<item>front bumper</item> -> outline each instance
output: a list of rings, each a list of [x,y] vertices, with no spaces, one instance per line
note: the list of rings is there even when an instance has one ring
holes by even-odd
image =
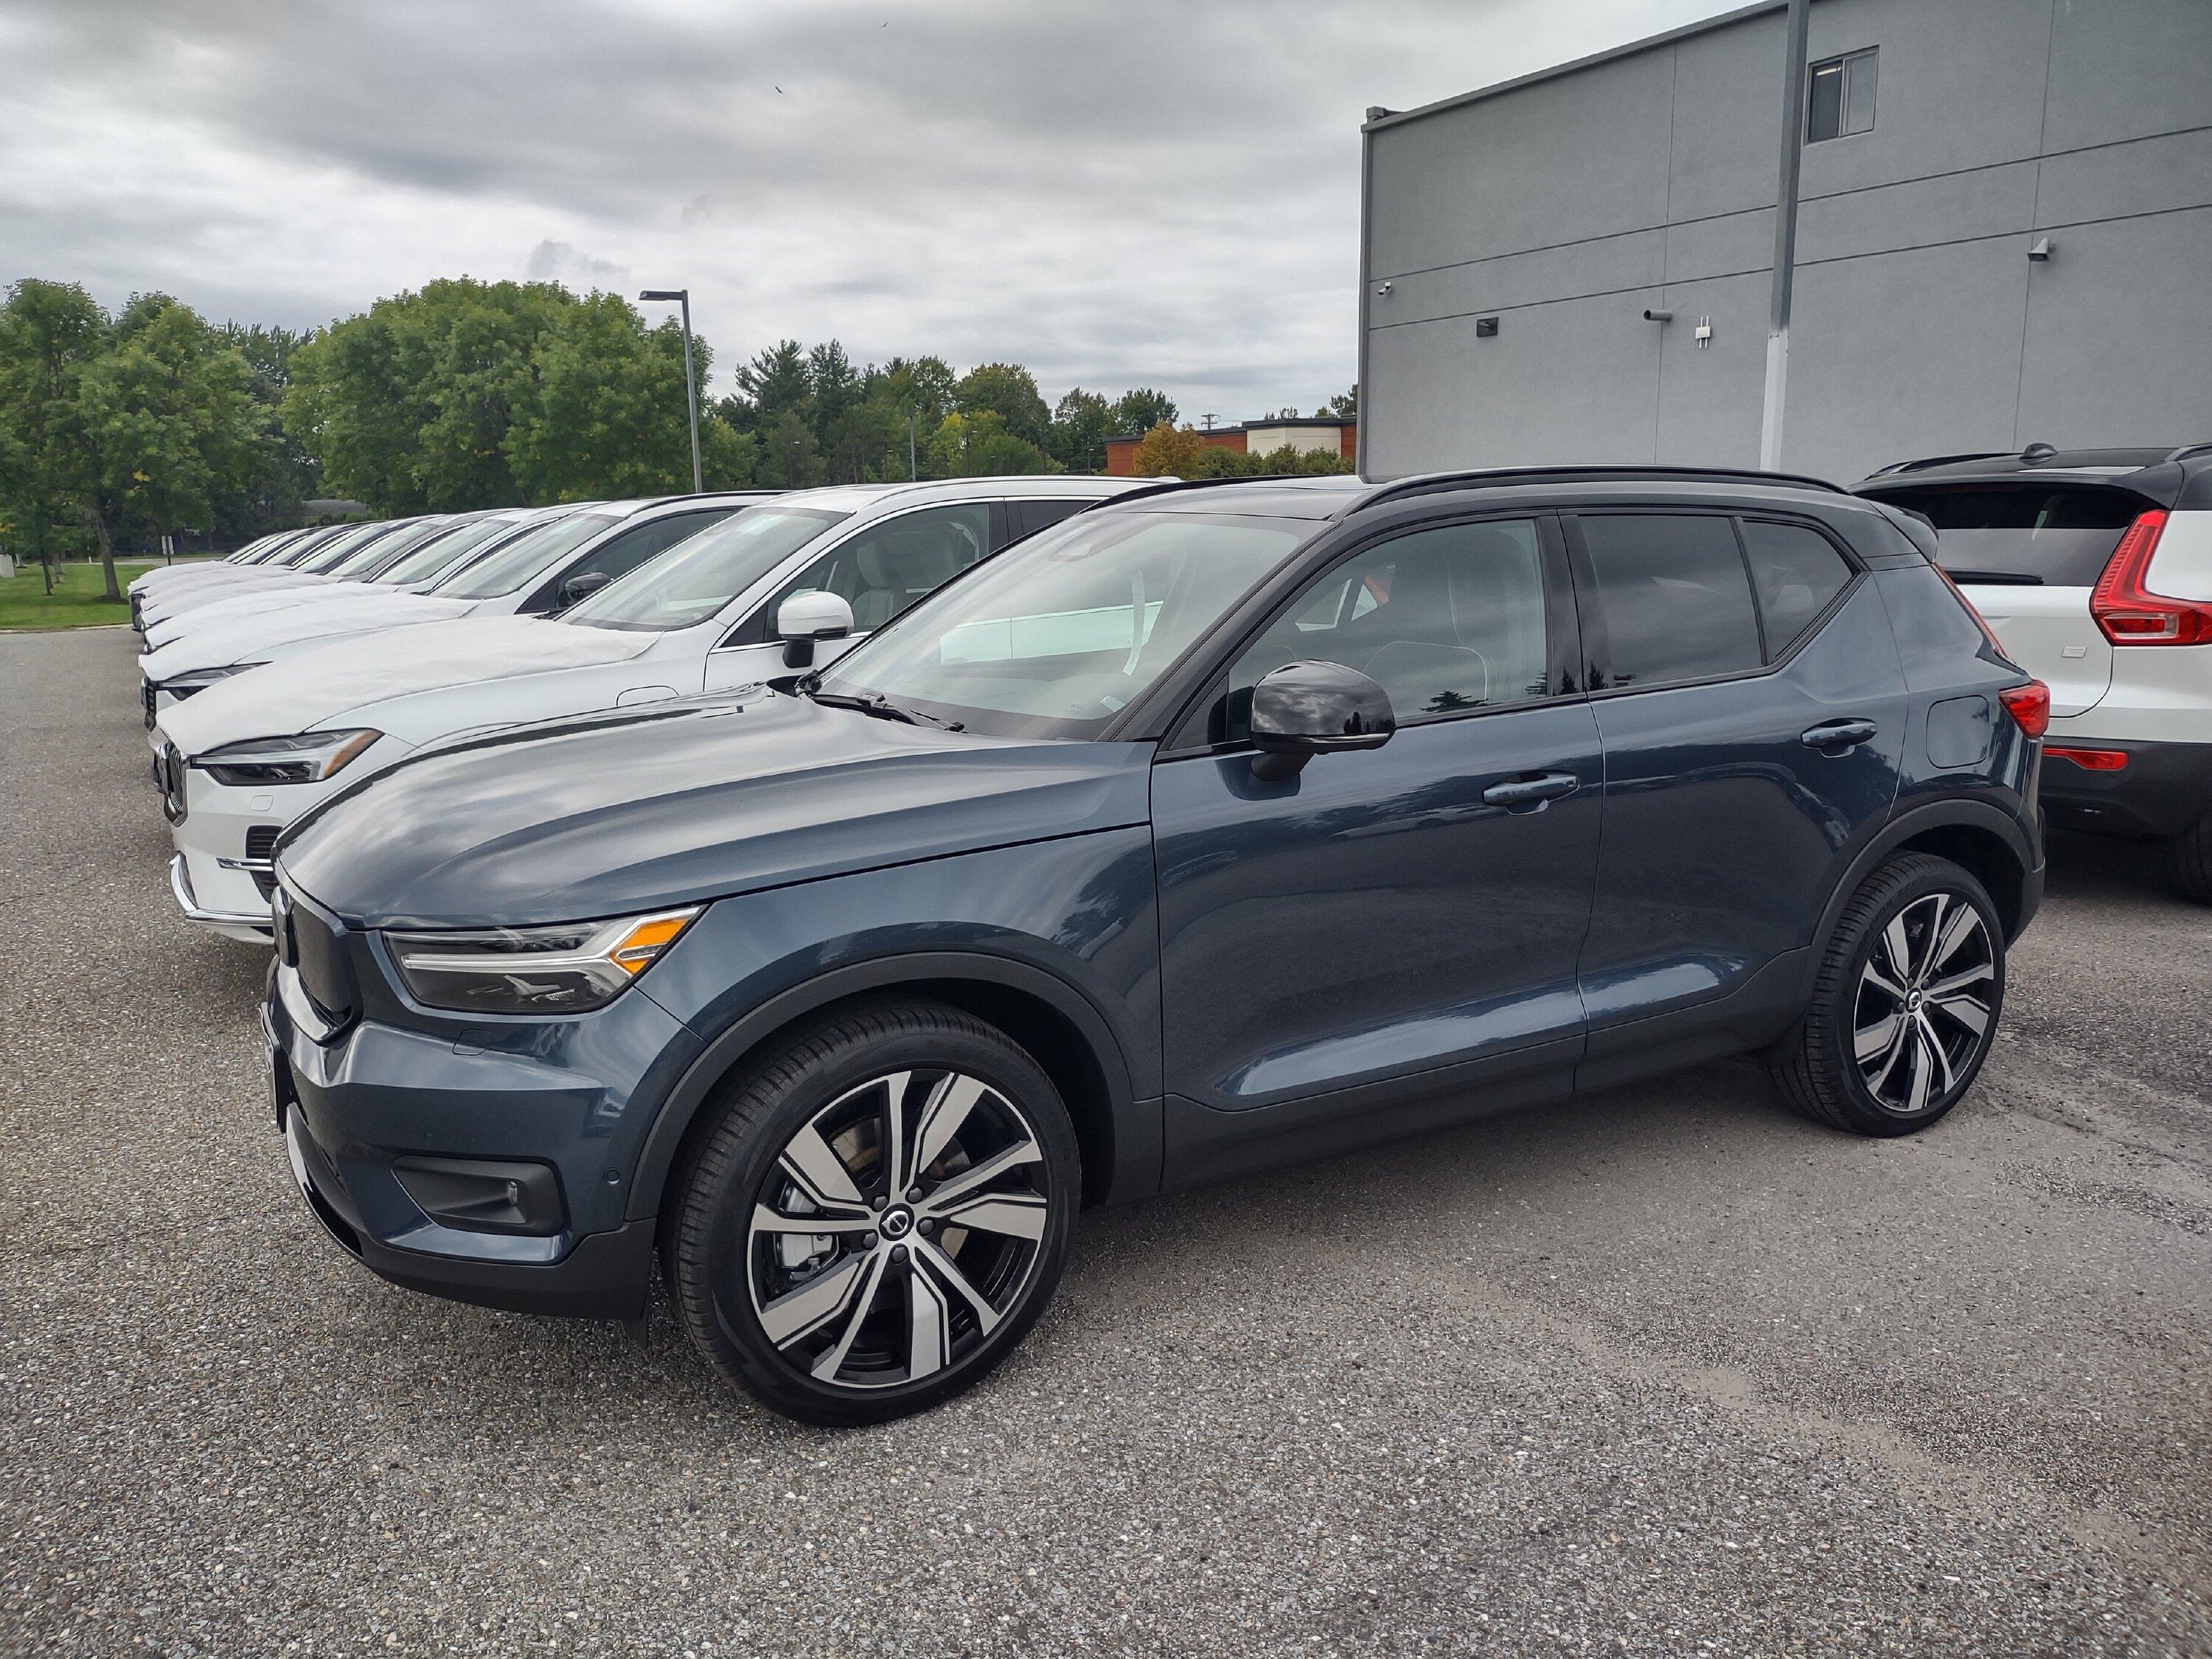
[[[2053,825],[2071,830],[2134,837],[2162,837],[2178,835],[2212,808],[2212,744],[2130,741],[2063,733],[2055,720],[2046,740],[2039,798]],[[2093,769],[2066,757],[2067,750],[2126,757],[2126,763],[2117,769]]]
[[[191,883],[186,860],[179,853],[170,861],[170,877],[173,896],[187,920],[248,943],[269,944],[272,936],[270,913],[265,904],[256,912],[230,911],[208,908],[201,904]]]
[[[368,986],[343,1025],[332,1030],[295,969],[272,963],[263,1019],[273,1102],[309,1206],[344,1250],[380,1275],[408,1289],[517,1312],[627,1319],[641,1315],[652,1273],[655,1220],[626,1218],[630,1177],[652,1116],[700,1045],[679,1022],[635,991],[594,1013],[544,1021],[503,1020],[495,1028],[401,1007],[388,986]],[[550,1170],[558,1182],[548,1224],[532,1232],[484,1231],[434,1217],[405,1179],[408,1165],[424,1159],[532,1164]],[[343,939],[356,979],[368,979],[375,952],[357,933]]]

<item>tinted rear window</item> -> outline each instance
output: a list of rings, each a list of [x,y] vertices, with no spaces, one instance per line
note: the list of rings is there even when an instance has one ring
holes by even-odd
[[[1879,499],[1929,518],[1939,533],[1938,562],[1958,580],[2094,587],[2127,526],[2153,503],[2126,490],[2072,484],[2003,483],[1884,491]]]
[[[1591,514],[1580,520],[1610,647],[1613,686],[1639,688],[1752,671],[1762,666],[1760,633],[1746,567],[1731,524],[1726,518],[1684,515]]]

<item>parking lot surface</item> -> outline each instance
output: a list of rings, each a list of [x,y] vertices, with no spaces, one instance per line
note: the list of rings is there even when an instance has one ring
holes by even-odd
[[[131,635],[0,636],[0,1634],[6,1653],[2199,1653],[2212,1651],[2212,915],[2169,897],[2134,848],[2060,841],[2045,913],[2015,953],[2002,1036],[1977,1091],[1929,1133],[1875,1144],[1792,1117],[1747,1063],[1726,1064],[1361,1155],[1086,1218],[1055,1308],[1001,1371],[945,1409],[890,1426],[842,1433],[793,1426],[712,1377],[658,1304],[641,1331],[493,1315],[390,1289],[343,1258],[303,1209],[269,1118],[255,1026],[263,960],[176,917],[135,704]]]

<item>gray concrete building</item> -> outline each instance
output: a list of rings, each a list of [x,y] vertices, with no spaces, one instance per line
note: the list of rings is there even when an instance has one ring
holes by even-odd
[[[2212,441],[2212,0],[1814,0],[1782,465],[1848,481],[1905,457],[1963,452]],[[1757,464],[1785,89],[1785,9],[1774,0],[1558,69],[1367,123],[1362,234],[1361,427],[1367,471],[1385,477],[1442,467],[1586,460]]]

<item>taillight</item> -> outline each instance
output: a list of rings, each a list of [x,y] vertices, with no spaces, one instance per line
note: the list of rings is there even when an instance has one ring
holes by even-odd
[[[2126,751],[2063,746],[2046,748],[2045,754],[2050,757],[2066,760],[2086,770],[2101,772],[2124,770],[2130,763]]]
[[[2022,732],[2030,738],[2040,738],[2047,732],[2050,718],[2050,694],[2048,687],[2040,680],[2031,680],[2025,684],[2003,690],[1998,693],[2001,702]]]
[[[2156,594],[2148,586],[2148,574],[2168,515],[2163,510],[2150,509],[2137,516],[2123,535],[2093,592],[2091,615],[2113,646],[2197,644],[2212,641],[2212,605]]]

